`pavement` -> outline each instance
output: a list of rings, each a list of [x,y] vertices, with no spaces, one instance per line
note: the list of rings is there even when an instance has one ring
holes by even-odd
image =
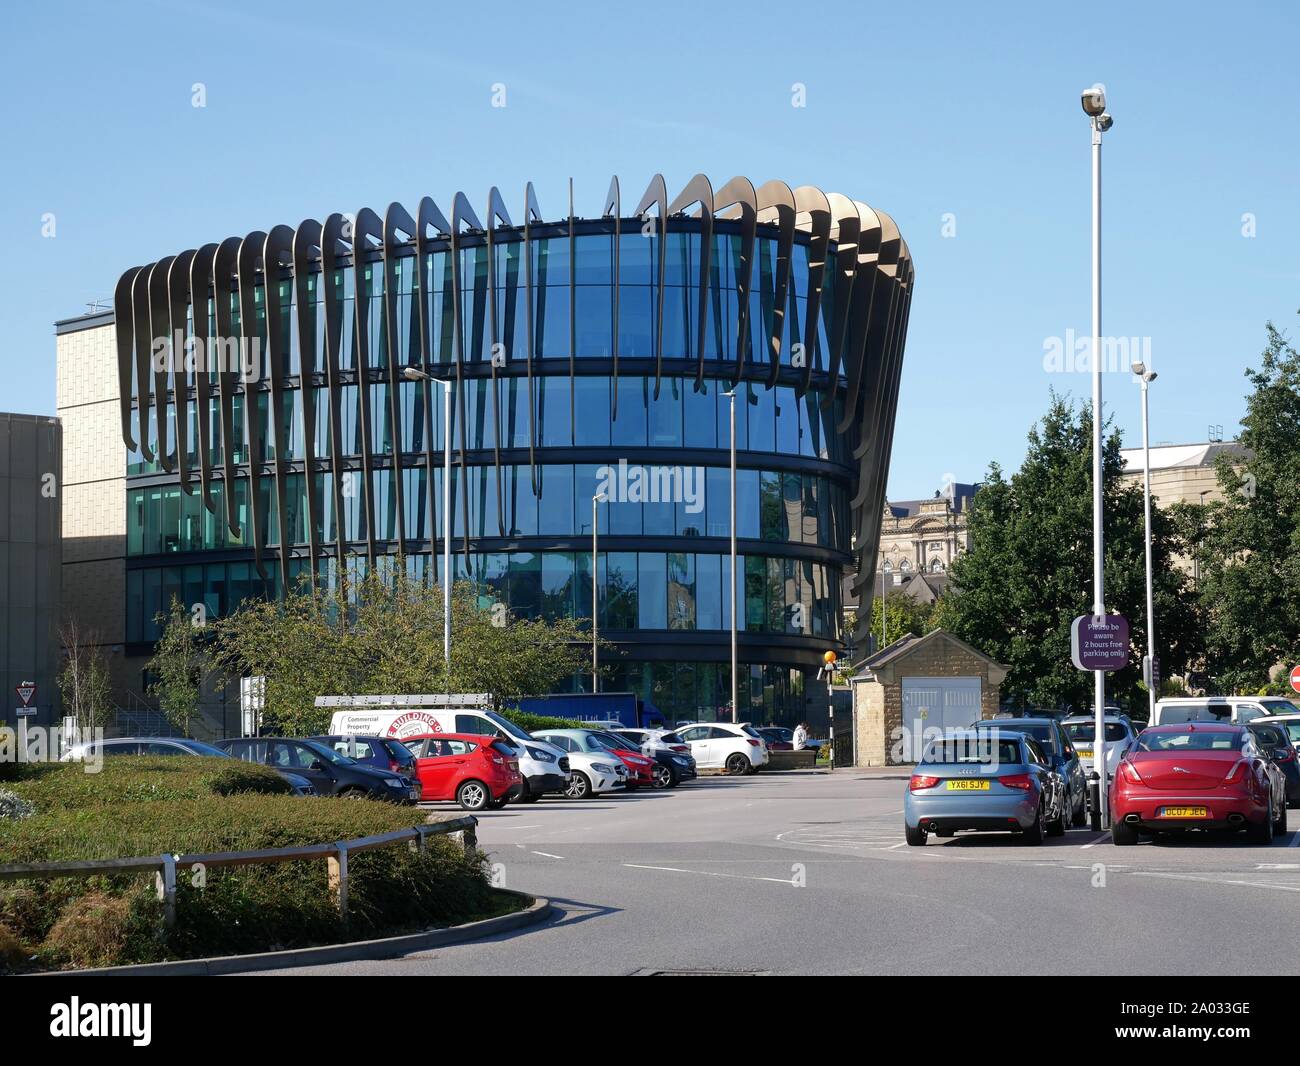
[[[1212,974],[1300,972],[1291,929],[1300,891],[1300,833],[1282,834],[1269,848],[1247,844],[1242,837],[1146,841],[1134,847],[1114,848],[1108,835],[1081,828],[1032,848],[1004,835],[963,835],[911,849],[903,841],[902,810],[905,769],[705,777],[671,791],[615,794],[584,802],[551,799],[480,815],[479,838],[504,886],[550,897],[558,912],[550,922],[516,934],[383,960],[294,968],[296,974],[546,974],[663,975],[711,972],[767,974]]]

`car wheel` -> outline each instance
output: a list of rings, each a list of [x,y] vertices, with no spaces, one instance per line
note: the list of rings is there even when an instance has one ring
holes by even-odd
[[[520,803],[530,802],[529,797],[532,795],[526,778],[522,778],[517,789],[513,790],[507,794],[507,802]]]
[[[725,766],[726,771],[729,775],[738,776],[749,773],[751,768],[750,760],[742,752],[736,752],[729,756],[726,761]]]
[[[1065,835],[1068,827],[1068,808],[1067,803],[1068,797],[1062,796],[1060,807],[1057,818],[1047,824],[1046,831],[1048,835],[1056,837]]]
[[[906,843],[911,846],[925,846],[927,842],[927,832],[918,826],[914,827],[905,824],[905,835]]]
[[[491,796],[487,787],[481,782],[474,780],[462,782],[457,791],[457,800],[461,807],[468,811],[477,811],[487,808],[491,802]]]
[[[1022,843],[1029,846],[1040,845],[1043,841],[1045,833],[1045,812],[1040,801],[1034,821],[1031,826],[1022,831]]]
[[[1073,825],[1076,827],[1081,827],[1085,825],[1087,820],[1087,807],[1086,796],[1080,795],[1078,803],[1073,815]]]
[[[1285,800],[1280,809],[1280,816],[1273,826],[1273,830],[1275,835],[1288,833],[1288,815]]]
[[[678,783],[677,777],[672,768],[666,765],[657,764],[654,775],[654,787],[657,789],[667,789],[676,787]]]
[[[1246,832],[1248,840],[1252,843],[1264,845],[1269,845],[1273,842],[1274,826],[1270,809],[1261,823],[1250,825]]]
[[[1120,820],[1115,820],[1112,825],[1111,829],[1112,843],[1117,846],[1129,846],[1138,844],[1139,834],[1137,828]]]
[[[592,786],[588,777],[580,771],[572,771],[566,791],[566,796],[571,799],[586,799],[592,794]]]

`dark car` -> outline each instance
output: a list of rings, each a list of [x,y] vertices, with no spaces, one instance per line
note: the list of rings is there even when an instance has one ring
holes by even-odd
[[[304,776],[312,783],[320,795],[347,798],[375,798],[400,803],[413,803],[419,800],[421,791],[417,781],[405,775],[382,771],[359,763],[336,752],[326,745],[300,738],[261,737],[222,740],[216,745],[244,761],[262,764]]]
[[[1066,809],[1069,813],[1068,823],[1077,826],[1083,825],[1087,816],[1087,782],[1079,759],[1060,721],[1053,716],[1001,718],[975,722],[972,726],[976,731],[994,728],[1014,730],[1031,737],[1038,742],[1050,761],[1051,768],[1057,771],[1065,782],[1067,797]]]
[[[308,738],[313,741],[325,745],[340,754],[366,766],[417,779],[416,758],[406,744],[397,739],[374,736],[321,735]]]
[[[1265,720],[1253,720],[1246,727],[1254,734],[1259,748],[1282,772],[1285,778],[1286,803],[1288,807],[1300,807],[1300,762],[1287,732],[1282,723],[1270,723]]]
[[[194,756],[231,758],[231,753],[209,744],[186,737],[124,737],[77,745],[62,756],[62,761],[81,761],[99,754],[103,756]],[[316,790],[312,782],[303,775],[281,768],[275,768],[290,785],[295,795],[304,796],[316,795]]]
[[[653,771],[653,787],[657,789],[674,788],[682,781],[697,778],[697,770],[694,758],[690,755],[660,748],[647,752],[630,738],[617,733],[596,729],[593,734],[609,748],[652,758],[656,764]]]

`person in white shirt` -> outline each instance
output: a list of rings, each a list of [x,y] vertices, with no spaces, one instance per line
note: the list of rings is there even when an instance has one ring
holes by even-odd
[[[808,735],[806,724],[802,722],[796,726],[793,732],[793,749],[797,751],[803,750],[807,747]]]

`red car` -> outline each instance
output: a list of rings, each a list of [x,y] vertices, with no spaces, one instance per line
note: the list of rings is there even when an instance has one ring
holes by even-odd
[[[1113,844],[1135,845],[1140,831],[1211,829],[1245,829],[1253,843],[1267,843],[1288,827],[1284,776],[1273,760],[1273,753],[1260,748],[1254,735],[1246,727],[1204,722],[1149,727],[1141,732],[1120,762],[1110,789]]]
[[[439,733],[402,739],[416,757],[416,772],[423,787],[423,800],[455,800],[467,811],[499,808],[504,805],[509,794],[521,785],[517,753],[508,743],[480,734]]]
[[[626,789],[631,790],[641,786],[653,786],[655,777],[656,760],[641,754],[632,742],[616,734],[592,730],[593,735],[597,737],[600,743],[621,760],[627,771]]]

